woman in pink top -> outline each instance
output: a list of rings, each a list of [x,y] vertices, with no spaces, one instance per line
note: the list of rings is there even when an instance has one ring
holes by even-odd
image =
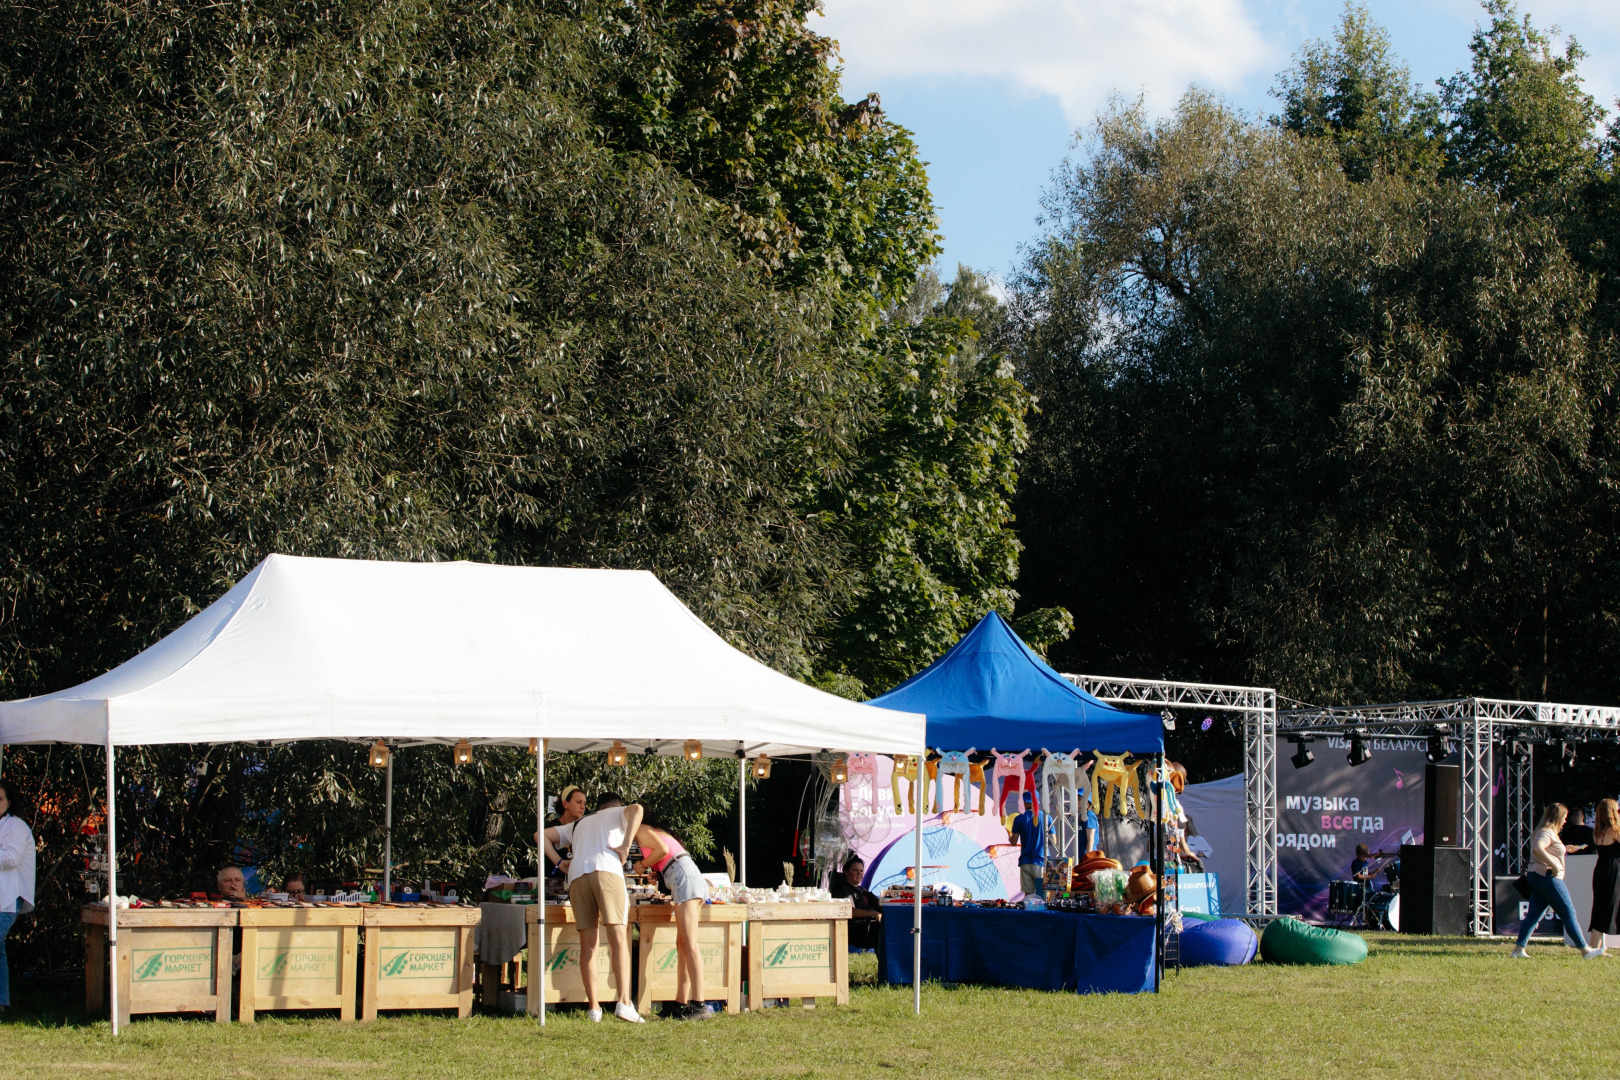
[[[677,935],[677,1000],[683,1004],[682,1019],[703,1019],[711,1015],[704,996],[703,964],[697,940],[700,911],[707,897],[707,886],[698,867],[679,840],[666,831],[653,825],[641,824],[634,837],[643,857],[634,870],[649,869],[658,873],[674,904]]]

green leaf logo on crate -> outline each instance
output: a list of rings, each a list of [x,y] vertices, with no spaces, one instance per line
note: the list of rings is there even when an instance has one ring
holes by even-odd
[[[417,947],[384,949],[380,961],[380,976],[385,979],[434,979],[451,977],[454,973],[456,950],[453,946],[440,947]]]
[[[577,952],[577,947],[564,945],[556,948],[550,955],[547,967],[548,972],[557,972],[568,966],[577,965],[578,961]]]
[[[133,950],[131,981],[137,983],[166,981],[206,979],[213,975],[213,950],[208,948]]]
[[[337,965],[337,949],[324,947],[311,948],[284,947],[280,948],[264,948],[259,950],[258,975],[260,979],[312,979],[335,977]]]
[[[765,954],[764,963],[765,968],[787,969],[809,968],[826,968],[829,960],[830,944],[826,937],[780,940]]]

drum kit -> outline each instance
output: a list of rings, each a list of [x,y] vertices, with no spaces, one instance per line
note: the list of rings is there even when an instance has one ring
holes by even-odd
[[[1392,881],[1381,890],[1374,890],[1370,881],[1385,865],[1381,863],[1375,866],[1370,864],[1364,875],[1365,880],[1338,880],[1330,882],[1328,911],[1330,915],[1338,917],[1337,928],[1355,927],[1364,929],[1398,931],[1400,923],[1400,900],[1397,882]],[[1397,853],[1375,852],[1369,858],[1388,860],[1395,857]]]

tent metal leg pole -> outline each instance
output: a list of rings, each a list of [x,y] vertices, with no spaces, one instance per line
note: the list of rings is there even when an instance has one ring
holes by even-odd
[[[739,853],[738,864],[739,884],[746,885],[747,877],[747,848],[746,803],[747,758],[743,757],[739,761],[738,807],[739,811]]]
[[[547,937],[545,883],[546,871],[544,850],[545,776],[546,740],[542,738],[536,753],[537,769],[537,863],[539,879],[539,909],[538,914],[539,936],[539,957],[530,957],[531,971],[538,970],[538,1005],[540,1026],[544,1027],[546,1022],[546,971]]]
[[[385,819],[383,897],[384,902],[392,902],[391,878],[392,863],[391,856],[391,842],[393,799],[393,768],[394,752],[389,751],[385,773]]]
[[[119,1033],[119,1014],[120,1010],[118,994],[119,982],[117,928],[116,829],[116,808],[114,794],[115,752],[111,734],[109,729],[106,746],[106,777],[107,841],[106,848],[107,870],[108,938],[109,976],[108,980],[111,1032],[116,1037]]]
[[[915,874],[913,884],[914,900],[912,933],[913,939],[914,1013],[920,1016],[921,1006],[921,962],[922,956],[921,927],[923,886],[922,841],[926,792],[924,788],[915,804],[914,860]],[[922,783],[926,775],[927,748],[925,744],[919,757],[917,770],[918,782]]]

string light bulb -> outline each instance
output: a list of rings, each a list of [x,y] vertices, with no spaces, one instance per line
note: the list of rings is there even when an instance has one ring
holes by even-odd
[[[467,739],[463,738],[456,743],[453,752],[454,763],[458,766],[469,764],[472,759],[472,749]]]
[[[611,766],[627,766],[627,752],[623,743],[616,740],[607,752],[607,763]]]
[[[370,749],[369,756],[369,764],[375,768],[386,768],[390,760],[391,752],[386,744],[381,740],[377,740]]]
[[[536,757],[541,748],[541,740],[534,737],[530,737],[528,745],[528,755],[532,757]],[[549,753],[549,739],[544,739],[544,752]]]
[[[684,741],[683,748],[683,756],[686,761],[697,761],[702,759],[703,755],[703,748],[700,740],[692,739]]]
[[[848,780],[847,756],[843,754],[836,754],[832,760],[830,779],[833,784],[843,784]]]
[[[767,754],[761,753],[754,759],[752,770],[755,779],[766,779],[770,777],[772,764]]]

